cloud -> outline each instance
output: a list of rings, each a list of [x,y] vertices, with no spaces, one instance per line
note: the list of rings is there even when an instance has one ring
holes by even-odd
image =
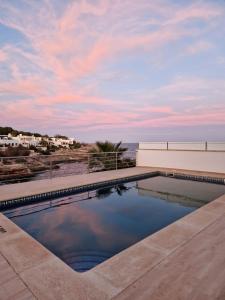
[[[193,103],[195,106],[201,104],[209,105],[213,106],[215,103],[220,104],[224,104],[225,92],[225,79],[215,79],[203,77],[191,76],[182,76],[173,79],[167,84],[160,86],[159,88],[146,91],[146,89],[140,96],[143,101],[157,101],[157,99],[164,103],[169,103],[176,107],[179,104],[184,107],[188,105],[193,109]],[[181,102],[190,102],[185,105]]]
[[[146,107],[138,108],[137,111],[147,113],[160,113],[171,114],[173,111],[171,107],[169,106],[148,106]]]
[[[201,1],[196,3],[191,4],[184,9],[182,8],[176,10],[172,18],[171,18],[166,22],[166,26],[168,24],[180,24],[194,19],[195,20],[199,20],[208,21],[212,19],[214,19],[224,14],[224,8],[221,9],[221,7],[213,4],[209,2],[207,4]]]
[[[213,48],[213,44],[206,41],[199,41],[195,43],[188,46],[185,51],[187,54],[191,54],[192,55],[207,51],[208,50],[212,48]]]
[[[187,126],[210,125],[221,125],[221,124],[225,125],[225,110],[224,108],[220,109],[198,109],[197,111],[193,111],[187,114],[188,113],[177,113],[176,115],[168,116],[168,117],[151,120],[147,120],[141,121],[137,124],[134,125],[143,127],[145,126],[149,127],[150,126],[154,127],[181,126]]]
[[[101,98],[102,97],[91,96],[83,94],[77,94],[75,93],[67,94],[64,93],[59,95],[47,97],[42,97],[38,98],[35,102],[38,104],[54,105],[57,104],[74,104],[79,103],[84,104],[89,103],[87,104],[107,105],[115,105],[115,102],[109,99]]]
[[[30,79],[20,79],[16,80],[13,80],[5,82],[0,82],[0,96],[2,95],[6,95],[25,96],[32,96],[30,95],[36,96],[41,93],[42,87],[42,83],[38,81],[40,80]]]
[[[27,6],[28,11],[26,14],[21,12],[19,7],[15,8],[10,3],[4,2],[0,5],[6,11],[0,18],[2,23],[21,32],[29,41],[37,57],[34,63],[39,63],[41,68],[49,70],[57,77],[63,80],[85,76],[93,72],[106,61],[115,57],[122,53],[133,50],[150,51],[167,43],[185,36],[189,36],[194,34],[193,30],[182,27],[183,20],[187,21],[196,18],[202,20],[210,20],[222,14],[222,11],[216,6],[204,4],[192,5],[183,8],[177,7],[165,1],[157,5],[142,0],[139,5],[134,4],[129,1],[124,1],[124,5],[117,1],[97,1],[94,5],[84,1],[70,3],[60,14],[56,12],[56,7],[48,6],[42,1],[38,4],[30,3]],[[162,22],[158,21],[159,26],[154,30],[148,31],[144,30],[138,33],[134,31],[134,26],[139,27],[146,26],[146,20],[142,18],[143,13],[151,10],[162,17]],[[141,15],[134,15],[130,17],[136,11]],[[32,18],[32,13],[35,13],[36,17]],[[120,6],[121,11],[117,12]]]
[[[4,51],[0,49],[0,63],[5,61],[7,59],[7,55]]]
[[[185,63],[181,66],[177,60],[181,48],[185,54],[185,60],[188,56],[217,49],[212,34],[219,34],[224,22],[225,11],[223,5],[210,1],[192,1],[184,3],[166,0],[154,1],[143,0],[137,1],[126,0],[76,1],[33,1],[21,0],[21,5],[14,5],[13,2],[2,0],[0,4],[0,22],[15,33],[19,41],[13,41],[13,37],[9,35],[2,44],[0,52],[0,61],[3,66],[0,73],[1,117],[2,122],[20,124],[27,127],[31,122],[38,127],[55,128],[61,124],[65,131],[70,127],[83,130],[94,130],[100,128],[116,128],[168,126],[186,124],[207,124],[207,119],[210,124],[222,124],[223,110],[216,110],[214,105],[223,105],[225,94],[225,80],[223,75],[217,78],[207,76],[200,70],[196,75],[194,70],[187,70]],[[211,112],[203,110],[205,118],[194,110],[205,105],[211,108]],[[162,66],[161,74],[156,74],[155,64],[158,59]],[[164,61],[174,58],[170,70],[166,69]],[[165,60],[161,59],[165,52]]]
[[[217,59],[217,63],[221,65],[224,65],[225,63],[225,57],[221,56],[220,55]]]

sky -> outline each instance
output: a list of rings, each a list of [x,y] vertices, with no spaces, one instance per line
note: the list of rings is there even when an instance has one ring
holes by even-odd
[[[178,0],[56,0],[0,0],[0,126],[10,126],[20,130],[26,130],[50,134],[64,134],[82,141],[91,142],[98,140],[105,140],[130,142],[149,141],[225,141],[225,0],[192,1]]]

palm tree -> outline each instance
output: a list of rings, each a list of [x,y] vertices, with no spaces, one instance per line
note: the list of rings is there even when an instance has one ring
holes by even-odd
[[[117,143],[114,143],[116,144],[110,142],[106,140],[107,141],[103,142],[97,141],[96,144],[97,149],[96,149],[98,153],[105,152],[114,152],[121,153],[127,151],[127,148],[121,147],[122,142],[121,141]]]
[[[106,140],[107,141],[103,142],[97,141],[95,146],[94,148],[90,150],[91,156],[89,167],[92,168],[107,170],[118,168],[120,168],[122,160],[121,157],[126,150],[127,152],[127,148],[121,147],[122,142],[115,143],[115,144]]]

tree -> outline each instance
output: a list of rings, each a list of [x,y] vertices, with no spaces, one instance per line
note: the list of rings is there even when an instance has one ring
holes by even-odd
[[[107,141],[103,142],[97,141],[96,144],[96,148],[90,151],[99,153],[106,152],[116,152],[121,154],[126,151],[127,151],[127,148],[121,147],[122,142],[115,143],[115,144],[106,140]]]
[[[49,143],[49,142],[42,138],[40,142],[40,146],[44,147],[48,147]]]
[[[56,138],[68,140],[68,137],[63,135],[57,134],[54,136]]]
[[[34,135],[35,137],[39,137],[43,136],[44,137],[48,137],[48,135],[44,135],[44,136],[38,133],[35,133],[23,131],[19,131],[15,129],[14,129],[11,127],[0,127],[0,135],[5,135],[12,134],[12,136],[16,136],[20,134],[28,136],[30,136]]]
[[[81,143],[74,141],[73,140],[73,144],[69,145],[69,148],[72,150],[81,148]]]
[[[0,127],[0,135],[7,135],[13,131],[13,128],[9,127]]]
[[[107,141],[103,142],[99,141],[97,141],[95,146],[94,148],[90,150],[90,157],[89,166],[91,169],[100,170],[108,170],[117,168],[121,168],[122,166],[123,159],[121,158],[123,154],[128,149],[121,146],[122,142],[116,143],[115,144],[111,142]]]

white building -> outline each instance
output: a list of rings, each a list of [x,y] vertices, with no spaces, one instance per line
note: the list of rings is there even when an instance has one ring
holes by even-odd
[[[72,138],[67,138],[69,139],[62,138],[52,137],[50,143],[55,146],[58,147],[62,147],[69,148],[70,145],[73,145],[74,141],[74,139]]]
[[[10,147],[8,146],[14,147],[18,147],[20,145],[20,141],[17,140],[11,136],[7,135],[0,135],[0,147]]]
[[[61,147],[68,148],[73,144],[75,140],[72,138],[67,138],[69,139],[64,138],[52,137],[51,138],[45,137],[35,137],[34,135],[30,136],[28,136],[20,134],[16,136],[15,137],[10,134],[6,135],[0,135],[0,146],[9,147],[7,146],[18,147],[20,144],[24,147],[28,148],[31,146],[39,147],[41,146],[41,142],[42,140],[46,141],[49,145],[53,145],[57,147]]]
[[[30,136],[27,136],[20,134],[13,138],[18,141],[19,144],[25,147],[30,148],[28,147],[33,146],[37,147],[40,143],[42,139],[42,137],[35,137],[34,135]]]

